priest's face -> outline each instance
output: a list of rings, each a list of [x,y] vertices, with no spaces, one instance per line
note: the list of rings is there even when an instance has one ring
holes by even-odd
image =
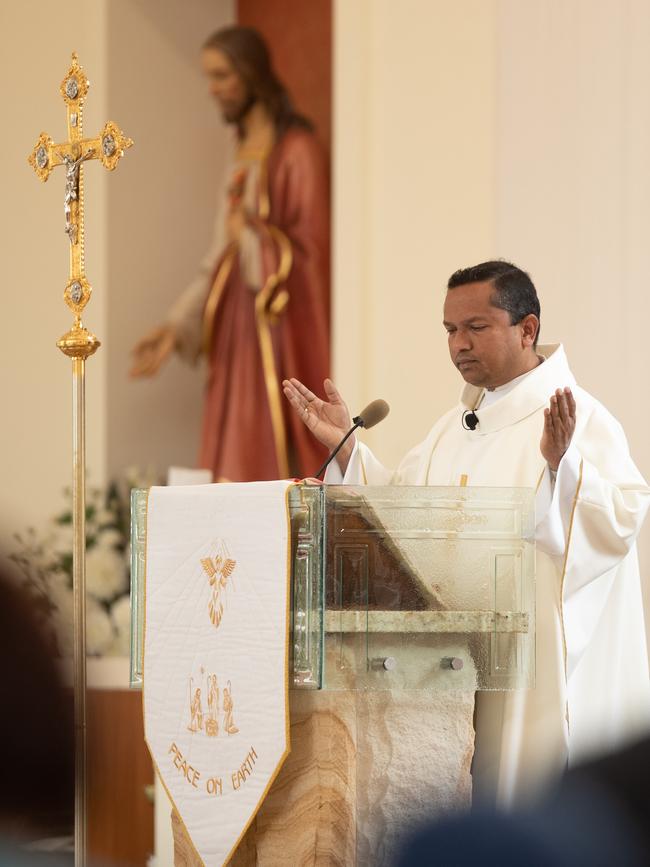
[[[208,81],[209,91],[219,104],[223,118],[226,123],[236,124],[240,122],[251,107],[253,100],[243,79],[237,71],[226,54],[215,48],[209,48],[202,51],[202,69]]]
[[[447,291],[444,307],[444,325],[447,331],[450,357],[467,383],[484,388],[493,388],[503,385],[533,368],[538,362],[533,345],[536,332],[537,317],[531,315],[515,325],[511,325],[509,312],[492,305],[491,300],[495,290],[491,281],[469,283]]]

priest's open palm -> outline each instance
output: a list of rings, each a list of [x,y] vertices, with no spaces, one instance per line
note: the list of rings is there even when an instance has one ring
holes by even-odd
[[[330,379],[326,379],[323,384],[327,400],[322,400],[297,379],[283,380],[283,389],[285,395],[300,418],[313,435],[330,450],[334,449],[352,425],[350,414],[346,405],[338,391]]]
[[[576,420],[576,403],[570,388],[559,389],[550,397],[549,406],[544,412],[544,428],[540,446],[541,453],[553,471],[557,471],[560,461],[570,445],[575,430]]]

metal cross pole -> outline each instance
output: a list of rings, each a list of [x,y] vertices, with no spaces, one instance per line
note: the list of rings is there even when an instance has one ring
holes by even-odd
[[[84,234],[83,162],[98,158],[107,169],[113,170],[124,153],[134,143],[110,120],[95,139],[83,139],[83,103],[90,86],[74,52],[71,66],[59,88],[67,107],[68,140],[57,144],[45,133],[41,134],[28,159],[40,179],[45,182],[54,168],[59,165],[65,165],[64,230],[68,237],[70,249],[70,275],[64,291],[64,300],[75,316],[72,328],[57,341],[58,348],[72,360],[73,402],[73,510],[74,685],[75,757],[75,866],[82,867],[86,864],[86,650],[85,523],[85,360],[98,349],[100,342],[82,323],[81,315],[90,298],[92,290],[85,273]]]

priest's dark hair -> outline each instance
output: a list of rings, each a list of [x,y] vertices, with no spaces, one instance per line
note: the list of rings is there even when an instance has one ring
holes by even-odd
[[[534,314],[540,321],[540,304],[535,287],[528,273],[511,263],[504,260],[494,260],[481,263],[477,265],[458,270],[450,276],[447,286],[448,290],[474,282],[492,282],[495,290],[491,298],[491,304],[508,312],[511,324],[517,324],[530,314]],[[534,343],[536,347],[539,336],[540,327],[538,328]]]
[[[209,36],[203,45],[203,50],[216,49],[225,54],[243,80],[251,96],[265,105],[274,122],[277,135],[281,137],[291,126],[313,131],[313,124],[309,119],[296,111],[287,88],[278,77],[272,65],[269,49],[261,34],[254,28],[242,26],[231,26],[220,29]]]

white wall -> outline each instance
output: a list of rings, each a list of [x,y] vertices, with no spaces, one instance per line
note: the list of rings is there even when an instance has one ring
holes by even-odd
[[[458,267],[488,258],[494,247],[494,168],[495,126],[494,5],[490,0],[464,0],[454,3],[431,0],[407,0],[399,4],[386,0],[341,0],[335,5],[334,136],[334,337],[335,379],[356,410],[375,397],[384,397],[393,408],[390,417],[366,437],[387,463],[395,463],[408,448],[424,437],[433,420],[456,399],[460,385],[457,373],[449,363],[442,324],[442,303],[447,276]]]
[[[563,341],[578,381],[608,407],[624,425],[634,458],[646,478],[650,479],[650,406],[645,398],[648,357],[646,324],[650,316],[650,175],[648,159],[650,152],[650,53],[650,5],[644,0],[567,0],[561,3],[500,0],[497,19],[497,177],[495,207],[495,253],[509,257],[531,271],[542,300],[542,339]],[[646,522],[639,541],[646,599],[650,602],[650,522]]]
[[[462,0],[453,4],[442,0],[338,0],[335,24],[335,165],[334,350],[336,379],[355,410],[379,395],[392,404],[392,416],[365,437],[387,464],[394,464],[456,399],[462,382],[449,361],[440,317],[446,277],[456,268],[494,257],[509,258],[532,273],[542,304],[542,340],[563,340],[580,383],[594,394],[624,423],[638,467],[650,479],[650,404],[645,400],[647,361],[646,323],[650,315],[650,172],[647,165],[650,152],[650,5],[644,0]],[[640,539],[644,576],[650,568],[650,526],[647,522]]]

